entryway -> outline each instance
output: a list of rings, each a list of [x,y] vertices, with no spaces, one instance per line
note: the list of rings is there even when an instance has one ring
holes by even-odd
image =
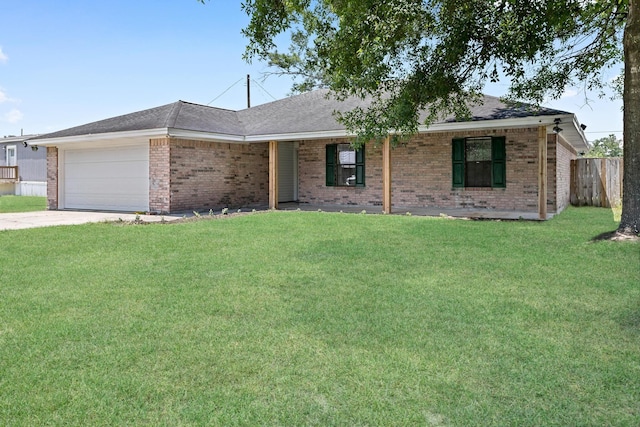
[[[278,203],[292,202],[298,200],[298,151],[296,142],[278,142]]]

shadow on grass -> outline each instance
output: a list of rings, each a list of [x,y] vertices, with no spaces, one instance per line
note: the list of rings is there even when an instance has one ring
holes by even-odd
[[[620,315],[619,322],[620,326],[625,330],[630,332],[636,335],[640,335],[640,301],[638,301],[635,306],[625,311]]]
[[[591,242],[606,241],[632,241],[636,242],[640,241],[640,236],[636,234],[630,233],[624,233],[617,230],[606,232],[598,235],[591,239]]]

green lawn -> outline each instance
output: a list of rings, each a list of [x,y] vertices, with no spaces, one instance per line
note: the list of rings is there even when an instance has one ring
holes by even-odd
[[[640,245],[632,242],[591,241],[593,237],[616,228],[610,209],[572,208],[549,222],[468,221],[418,217],[305,212],[274,212],[174,224],[132,225],[100,224],[0,232],[0,425],[252,425],[588,426],[636,426],[640,424]]]
[[[23,212],[40,211],[46,209],[46,197],[28,196],[19,196],[5,195],[0,197],[0,213]]]

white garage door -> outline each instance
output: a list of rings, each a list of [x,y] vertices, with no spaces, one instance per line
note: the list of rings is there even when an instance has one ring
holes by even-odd
[[[149,207],[149,153],[148,144],[141,145],[95,149],[65,150],[64,159],[64,208],[127,211],[147,211]]]

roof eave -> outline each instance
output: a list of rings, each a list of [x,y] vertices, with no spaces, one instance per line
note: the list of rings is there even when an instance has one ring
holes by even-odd
[[[519,118],[469,121],[437,123],[428,126],[422,125],[417,128],[420,133],[468,131],[482,129],[511,128],[534,127],[543,126],[547,127],[547,133],[552,133],[555,125],[555,119],[561,119],[560,123],[572,123],[568,126],[563,131],[568,142],[578,151],[587,148],[587,142],[583,132],[574,114],[560,114],[547,116],[531,116]],[[263,142],[273,140],[277,141],[337,138],[348,138],[356,136],[343,129],[338,130],[285,133],[250,135],[244,138],[244,142]]]
[[[49,146],[63,146],[83,143],[83,144],[107,140],[116,140],[129,141],[144,140],[153,137],[161,137],[166,136],[168,132],[168,128],[151,129],[131,131],[113,132],[67,136],[50,138],[35,139],[27,140],[28,145]]]
[[[518,118],[504,119],[484,120],[438,123],[427,126],[418,126],[419,133],[462,131],[499,128],[518,128],[538,126],[546,126],[548,134],[554,132],[552,128],[556,125],[555,120],[560,118],[560,124],[564,124],[563,132],[566,140],[578,151],[588,149],[588,144],[583,131],[578,122],[576,115],[571,113],[563,114],[539,116],[530,116]]]
[[[322,131],[310,131],[302,132],[282,133],[268,134],[250,135],[245,137],[245,142],[256,142],[279,141],[302,140],[324,139],[335,138],[346,138],[356,136],[348,133],[345,129],[338,129],[340,130]]]
[[[171,137],[188,139],[205,141],[209,141],[229,143],[240,143],[247,142],[246,137],[241,135],[227,134],[217,133],[202,131],[197,131],[178,129],[171,128],[167,130],[167,136]]]
[[[122,142],[141,142],[153,137],[170,137],[230,143],[254,143],[272,141],[310,140],[317,139],[342,138],[351,138],[355,136],[344,129],[322,131],[308,131],[285,133],[242,135],[226,134],[170,128],[158,128],[154,129],[105,133],[27,140],[28,145],[51,146],[60,146],[91,143],[108,140],[118,140]],[[577,120],[576,114],[559,114],[546,116],[532,116],[520,118],[436,123],[429,126],[418,126],[419,133],[467,131],[471,130],[501,128],[513,128],[539,126],[547,126],[547,133],[552,133],[555,125],[554,119],[560,119],[560,123],[565,125],[562,132],[565,139],[579,152],[589,148],[584,133]]]

